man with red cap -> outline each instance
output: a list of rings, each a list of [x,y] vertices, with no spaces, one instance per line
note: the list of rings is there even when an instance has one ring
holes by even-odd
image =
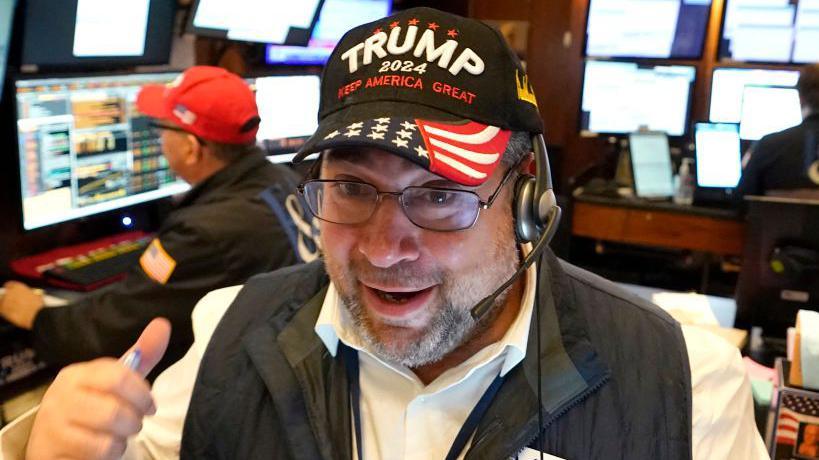
[[[6,294],[0,301],[0,314],[19,327],[31,330],[38,357],[51,364],[62,365],[103,356],[118,356],[126,350],[152,318],[161,316],[169,319],[173,327],[168,353],[159,366],[163,368],[179,359],[192,342],[191,311],[196,302],[210,290],[243,282],[252,275],[294,263],[296,259],[281,224],[260,196],[261,192],[276,184],[294,191],[299,177],[287,167],[271,164],[255,146],[259,119],[254,94],[241,78],[221,68],[200,66],[188,69],[169,85],[150,85],[142,88],[136,101],[138,110],[155,119],[155,125],[161,132],[162,151],[174,173],[192,185],[163,224],[136,266],[112,289],[90,295],[64,308],[43,308],[43,298],[21,282],[6,283]]]

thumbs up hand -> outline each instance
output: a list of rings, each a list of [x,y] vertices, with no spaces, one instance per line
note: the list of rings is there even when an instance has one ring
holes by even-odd
[[[69,459],[115,459],[121,457],[125,449],[128,437],[140,431],[143,417],[156,412],[149,385],[144,378],[163,356],[170,336],[170,324],[165,318],[157,318],[150,323],[126,356],[138,349],[140,358],[136,369],[132,370],[121,361],[110,358],[100,358],[92,361],[70,365],[61,370],[45,395],[35,419],[26,452],[26,459],[64,458]]]

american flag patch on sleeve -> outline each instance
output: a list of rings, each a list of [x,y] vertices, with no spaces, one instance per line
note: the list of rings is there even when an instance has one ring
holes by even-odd
[[[158,239],[154,239],[141,256],[139,262],[141,267],[147,276],[161,284],[166,284],[176,266],[176,261],[167,253]]]

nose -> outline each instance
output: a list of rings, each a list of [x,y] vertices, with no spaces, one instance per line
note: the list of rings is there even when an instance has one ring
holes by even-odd
[[[362,225],[358,248],[359,252],[375,267],[384,268],[390,267],[401,262],[410,262],[418,259],[420,255],[419,239],[422,229],[416,226],[406,217],[396,197],[384,196],[368,222]]]

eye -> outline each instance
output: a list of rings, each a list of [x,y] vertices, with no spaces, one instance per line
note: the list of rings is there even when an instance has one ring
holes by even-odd
[[[371,194],[370,193],[369,187],[364,184],[352,182],[341,182],[336,184],[336,189],[343,194],[350,197],[358,197]]]

